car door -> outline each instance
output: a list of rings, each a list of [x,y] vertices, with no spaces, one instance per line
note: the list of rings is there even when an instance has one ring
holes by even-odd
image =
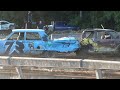
[[[99,31],[98,30],[97,35],[96,39],[97,37],[96,42],[97,43],[99,48],[100,48],[104,51],[105,51],[109,50],[107,51],[114,49],[115,47],[115,42],[113,37],[112,36],[112,35],[105,31]]]
[[[38,32],[26,32],[25,35],[25,39],[24,43],[25,49],[24,50],[26,54],[27,52],[27,54],[32,52],[30,51],[35,51],[36,49],[36,52],[41,50],[41,51],[45,49],[44,44],[44,42],[41,38]]]
[[[15,55],[22,54],[24,53],[23,49],[24,51],[24,42],[23,44],[24,38],[22,40],[18,39],[20,33],[18,32],[16,32],[12,34],[6,41],[4,45],[5,45],[5,55]]]

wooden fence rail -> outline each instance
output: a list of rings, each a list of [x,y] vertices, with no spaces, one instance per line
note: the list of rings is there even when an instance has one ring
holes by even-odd
[[[98,79],[102,79],[102,74],[101,70],[105,69],[116,70],[120,70],[120,61],[111,61],[99,60],[83,59],[68,59],[52,58],[39,58],[23,57],[14,57],[0,56],[0,66],[12,66],[16,67],[16,71],[17,71],[21,79],[23,77],[21,68],[18,67],[25,67],[23,66],[32,67],[43,67],[47,68],[45,67],[61,68],[84,68],[92,70],[95,70],[96,72],[96,78]]]

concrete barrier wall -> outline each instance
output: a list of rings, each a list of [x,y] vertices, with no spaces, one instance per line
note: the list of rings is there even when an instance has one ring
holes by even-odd
[[[3,67],[1,66],[6,67],[15,67],[17,74],[18,72],[18,77],[21,78],[25,77],[23,76],[21,67],[42,67],[43,69],[43,67],[47,68],[45,67],[49,68],[47,67],[54,68],[64,68],[62,69],[69,68],[80,68],[92,70],[95,70],[96,74],[96,78],[98,79],[102,79],[102,70],[120,70],[120,61],[113,61],[99,60],[83,59],[68,59],[52,58],[37,58],[21,57],[12,57],[0,56],[0,66]]]

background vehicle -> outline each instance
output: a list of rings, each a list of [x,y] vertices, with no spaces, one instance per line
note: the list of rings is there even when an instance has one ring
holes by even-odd
[[[80,30],[80,27],[68,24],[67,22],[63,21],[56,21],[54,22],[50,25],[47,26],[48,29],[46,30],[53,31],[59,31],[72,30],[76,31]],[[44,26],[45,31],[46,29],[45,28],[47,27]]]
[[[15,29],[15,23],[11,23],[7,21],[3,20],[1,20],[0,23],[0,30],[7,30],[12,29],[10,30]]]

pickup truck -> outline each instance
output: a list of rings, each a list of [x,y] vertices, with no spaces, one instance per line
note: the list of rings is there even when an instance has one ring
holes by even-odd
[[[51,31],[65,31],[68,30],[66,31],[71,30],[77,31],[80,30],[80,27],[74,25],[70,25],[65,22],[61,21],[57,21],[52,24],[50,25],[47,25],[47,28],[46,26],[42,27],[46,30]]]
[[[0,30],[10,30],[15,29],[15,23],[13,23],[3,20],[1,20],[0,23]]]
[[[106,29],[101,29],[95,28],[97,29],[89,29],[83,30],[82,34],[81,35],[81,41],[80,39],[81,48],[75,53],[79,56],[84,55],[96,54],[95,55],[97,54],[98,56],[98,54],[107,55],[120,55],[120,37],[118,33],[119,32],[114,31],[116,30]]]
[[[53,57],[58,53],[69,53],[77,51],[80,47],[80,44],[78,40],[73,37],[64,37],[52,40],[50,40],[48,35],[46,34],[45,30],[41,29],[13,29],[11,33],[4,39],[1,39],[0,42],[0,55],[8,55],[12,56],[16,55],[14,56],[23,55],[35,55],[49,57]]]

